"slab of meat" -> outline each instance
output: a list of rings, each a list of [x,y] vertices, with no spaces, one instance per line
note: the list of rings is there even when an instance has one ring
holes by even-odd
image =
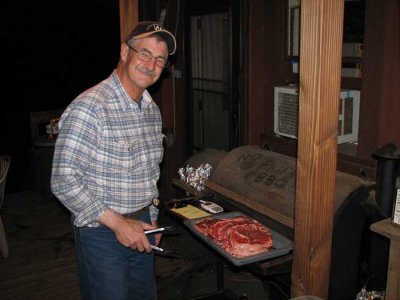
[[[237,258],[241,258],[257,254],[268,251],[272,246],[272,236],[268,229],[256,220],[243,216],[239,216],[231,218],[223,219],[206,218],[198,222],[194,225],[197,230],[207,237],[211,239],[228,253]]]

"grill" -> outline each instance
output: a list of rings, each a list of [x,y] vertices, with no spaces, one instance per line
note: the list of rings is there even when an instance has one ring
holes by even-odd
[[[186,164],[196,168],[205,163],[212,165],[212,170],[209,178],[205,183],[205,188],[201,194],[227,209],[231,211],[241,211],[275,230],[289,239],[293,239],[295,191],[296,159],[277,153],[252,146],[243,146],[228,152],[209,149],[199,152],[188,159]],[[368,217],[374,205],[369,193],[375,186],[372,182],[341,172],[336,173],[335,211],[333,233],[329,299],[354,299],[355,294],[360,290],[363,279],[363,260],[368,257],[367,248],[369,230]],[[258,262],[247,266],[263,276],[279,276],[281,284],[290,289],[291,254],[273,260]],[[198,195],[200,193],[179,180],[174,180],[174,184],[189,193]]]

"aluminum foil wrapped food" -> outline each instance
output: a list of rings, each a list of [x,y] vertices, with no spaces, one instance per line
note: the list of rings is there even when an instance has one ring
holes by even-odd
[[[385,298],[385,292],[383,291],[380,292],[376,291],[368,291],[367,292],[366,287],[363,287],[360,292],[356,295],[356,300],[384,300]]]
[[[178,172],[181,180],[194,188],[199,191],[202,191],[204,188],[204,182],[209,178],[211,171],[212,167],[211,165],[206,163],[207,164],[202,164],[197,168],[192,167],[188,165],[179,169]]]

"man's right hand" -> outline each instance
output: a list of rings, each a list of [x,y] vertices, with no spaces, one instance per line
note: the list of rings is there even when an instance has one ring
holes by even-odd
[[[121,215],[110,209],[107,209],[97,220],[102,224],[108,227],[115,232],[117,240],[124,246],[140,252],[146,251],[149,254],[152,250],[148,239],[144,232],[146,230],[155,229],[155,227],[139,220],[134,220],[125,218]]]

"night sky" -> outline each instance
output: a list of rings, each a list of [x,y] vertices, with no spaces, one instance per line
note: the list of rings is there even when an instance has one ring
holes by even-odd
[[[30,135],[29,112],[36,111],[63,109],[81,92],[107,77],[115,67],[118,61],[120,40],[119,33],[119,14],[118,1],[108,0],[60,1],[3,0],[0,8],[1,36],[1,87],[2,95],[0,105],[0,153],[8,153],[13,157],[6,189],[10,192],[20,190],[29,185],[32,160],[32,143]]]

